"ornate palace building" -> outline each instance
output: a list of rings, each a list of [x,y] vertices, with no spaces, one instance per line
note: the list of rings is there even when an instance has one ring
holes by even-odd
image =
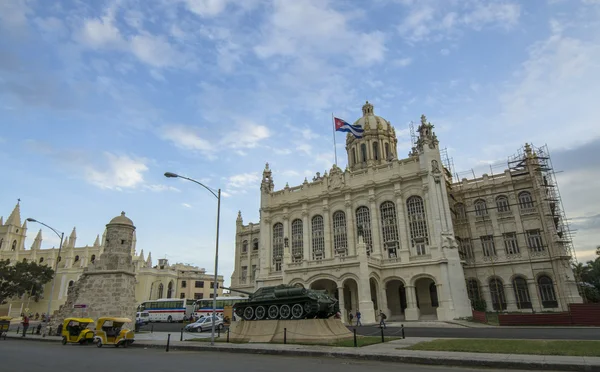
[[[17,204],[5,222],[0,216],[0,259],[12,262],[33,261],[54,268],[58,259],[58,268],[51,310],[53,312],[66,302],[68,290],[82,274],[84,268],[95,264],[106,246],[106,230],[102,237],[98,235],[92,245],[78,246],[75,227],[69,237],[65,237],[60,255],[57,248],[42,249],[42,229],[38,232],[30,249],[25,249],[25,239],[27,235],[27,221],[21,221],[20,203]],[[161,298],[212,298],[214,275],[206,273],[204,269],[189,265],[179,263],[172,265],[165,259],[159,259],[157,264],[153,266],[150,252],[145,258],[143,248],[140,253],[136,254],[136,238],[134,233],[131,251],[136,277],[135,297],[138,302]],[[0,315],[5,314],[17,316],[28,308],[28,312],[41,314],[46,312],[53,282],[48,282],[44,288],[43,298],[38,303],[26,295],[21,298],[15,298],[5,304],[0,304]],[[222,295],[223,277],[218,275],[218,295]]]
[[[346,145],[348,165],[345,171],[334,165],[329,172],[297,186],[275,191],[272,173],[267,163],[261,185],[260,222],[244,225],[241,213],[237,217],[235,263],[231,286],[236,289],[253,290],[262,286],[286,284],[326,290],[338,298],[343,317],[360,309],[365,323],[374,322],[379,309],[390,318],[410,320],[429,319],[448,320],[471,316],[472,305],[477,303],[490,309],[513,311],[561,311],[567,309],[567,304],[581,302],[570,265],[570,246],[557,193],[546,173],[547,159],[540,149],[533,150],[528,146],[510,162],[507,170],[500,174],[462,181],[454,180],[444,163],[433,125],[422,116],[415,145],[408,158],[398,159],[396,132],[388,121],[374,114],[372,105],[367,102],[362,109],[364,115],[353,124],[364,128],[362,139],[347,134]]]

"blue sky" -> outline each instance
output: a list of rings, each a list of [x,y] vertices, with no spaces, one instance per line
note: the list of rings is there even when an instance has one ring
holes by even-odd
[[[503,162],[527,141],[550,147],[567,213],[578,231],[575,241],[580,261],[592,258],[600,229],[598,206],[600,133],[598,97],[600,88],[600,0],[499,1],[455,0],[294,1],[272,0],[146,0],[82,1],[0,0],[0,156],[2,160],[1,213],[6,218],[20,197],[23,217],[33,217],[68,233],[77,225],[78,245],[91,244],[107,222],[124,210],[137,226],[138,250],[178,262],[192,263],[212,271],[216,202],[207,191],[187,181],[163,178],[164,171],[177,172],[223,190],[220,272],[229,279],[233,266],[233,243],[237,210],[242,210],[245,223],[258,220],[260,177],[267,160],[273,169],[276,189],[298,183],[330,168],[333,162],[331,113],[353,123],[367,99],[375,105],[375,113],[392,121],[399,138],[399,154],[407,154],[411,145],[407,123],[425,113],[454,161],[456,171],[489,172],[489,164]],[[337,135],[339,165],[345,167],[344,135]],[[44,230],[44,247],[57,246],[57,240]],[[28,249],[38,228],[30,225]]]

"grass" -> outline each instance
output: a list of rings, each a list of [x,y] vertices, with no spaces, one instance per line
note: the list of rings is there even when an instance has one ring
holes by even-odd
[[[433,341],[418,343],[402,350],[442,351],[463,352],[486,353],[519,354],[544,355],[571,356],[593,356],[600,357],[600,341],[566,341],[520,340],[476,339],[438,339]]]
[[[354,342],[352,338],[347,340],[342,340],[330,343],[322,343],[314,342],[316,343],[304,342],[299,343],[297,342],[287,342],[287,344],[302,345],[315,345],[322,346],[345,347],[354,347]],[[368,346],[381,343],[381,337],[375,336],[357,336],[357,343],[358,347]],[[210,342],[210,338],[192,338],[185,341],[200,342]],[[227,338],[222,336],[221,338],[215,338],[215,342],[225,343]],[[399,339],[399,337],[385,337],[385,342],[394,340]],[[281,344],[284,342],[272,342],[272,344]],[[230,343],[248,343],[246,342],[237,342],[230,341]]]

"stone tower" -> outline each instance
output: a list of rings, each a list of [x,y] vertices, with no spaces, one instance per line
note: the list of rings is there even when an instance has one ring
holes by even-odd
[[[78,316],[84,316],[96,319],[103,316],[128,317],[135,323],[136,306],[135,293],[135,276],[131,253],[135,228],[132,221],[122,212],[120,216],[113,218],[106,226],[106,235],[104,251],[94,264],[85,268],[80,278],[69,290],[67,300],[52,317],[52,325],[53,329],[67,317]],[[85,310],[74,308],[74,305],[86,305]]]

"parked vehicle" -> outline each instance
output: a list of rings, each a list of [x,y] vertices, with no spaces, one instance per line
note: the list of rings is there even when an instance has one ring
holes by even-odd
[[[150,315],[148,311],[142,311],[136,313],[136,322],[140,324],[142,326],[147,325],[150,321]]]
[[[206,330],[212,330],[212,316],[203,316],[195,322],[187,325],[184,329],[187,332],[202,332]],[[215,329],[224,329],[223,319],[215,315]]]
[[[7,316],[4,316],[0,317],[0,337],[4,335],[4,339],[6,339],[8,331],[10,326],[10,322],[12,319],[11,317]]]
[[[97,320],[96,325],[96,333],[94,339],[98,348],[102,347],[104,344],[113,345],[116,347],[122,346],[126,348],[134,342],[134,332],[128,328],[124,328],[124,324],[133,322],[128,318],[102,317]]]
[[[61,334],[62,338],[62,344],[65,345],[68,343],[88,344],[92,344],[94,340],[94,332],[87,328],[89,324],[93,324],[94,320],[90,318],[64,318]]]

